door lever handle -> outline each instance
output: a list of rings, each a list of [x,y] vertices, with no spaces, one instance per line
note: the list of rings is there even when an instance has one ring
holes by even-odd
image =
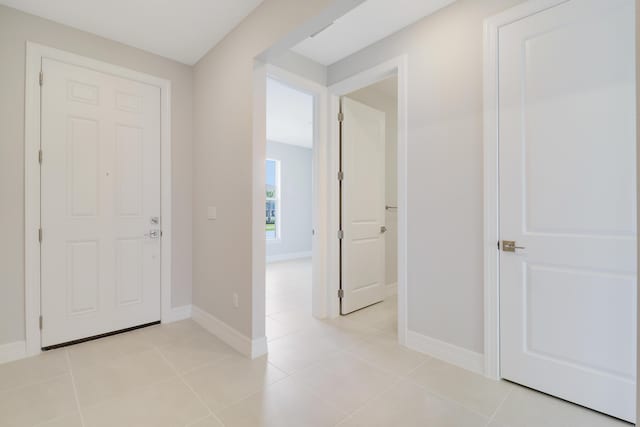
[[[150,230],[148,234],[147,232],[144,236],[151,239],[155,239],[159,238],[161,234],[160,231],[161,230],[153,229],[155,230]]]
[[[517,246],[515,241],[502,240],[502,250],[505,252],[516,252],[517,249],[525,249],[527,248],[521,246]]]

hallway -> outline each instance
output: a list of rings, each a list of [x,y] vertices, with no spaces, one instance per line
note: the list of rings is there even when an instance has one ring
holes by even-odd
[[[44,353],[40,356],[0,365],[0,425],[4,427],[115,427],[314,426],[377,426],[608,427],[629,425],[620,421],[506,382],[499,383],[397,345],[395,329],[395,298],[333,321],[314,320],[310,315],[310,260],[270,264],[267,269],[267,328],[269,355],[255,360],[246,359],[191,320],[156,326]]]

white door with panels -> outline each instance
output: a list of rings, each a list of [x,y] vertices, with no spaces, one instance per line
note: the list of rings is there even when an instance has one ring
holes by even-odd
[[[341,314],[346,314],[384,300],[385,267],[385,114],[368,106],[345,97],[341,99],[343,116],[341,140],[342,162],[342,241]]]
[[[635,421],[636,339],[636,112],[634,0],[571,0],[505,26],[499,29],[499,153],[500,315],[501,377],[628,421]]]
[[[160,315],[160,88],[54,60],[42,58],[43,83],[41,89],[41,223],[42,229],[41,252],[41,282],[42,348],[158,321]]]

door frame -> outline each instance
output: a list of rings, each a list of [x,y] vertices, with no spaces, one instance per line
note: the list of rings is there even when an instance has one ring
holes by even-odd
[[[39,152],[41,145],[40,129],[41,125],[41,104],[39,79],[42,59],[47,58],[155,86],[161,90],[161,216],[162,226],[161,249],[161,322],[169,322],[173,320],[171,305],[171,151],[171,81],[111,64],[28,41],[26,45],[25,102],[25,149],[24,153],[25,183],[25,226],[24,230],[25,248],[25,350],[27,357],[41,353],[41,332],[39,326],[39,318],[41,314],[41,256],[38,235],[41,222],[41,194]],[[44,80],[46,85],[46,74]]]
[[[483,136],[484,166],[484,243],[483,247],[484,261],[484,366],[485,376],[497,380],[501,379],[500,368],[500,317],[499,292],[500,288],[498,243],[500,239],[499,228],[499,161],[498,118],[499,61],[498,54],[499,44],[498,35],[500,28],[527,17],[572,0],[530,0],[484,20],[484,84],[483,93],[484,132]]]
[[[327,109],[327,88],[323,85],[271,64],[256,60],[254,64],[253,83],[252,191],[252,317],[251,356],[255,358],[267,353],[267,346],[265,337],[266,309],[266,242],[264,230],[266,137],[266,87],[267,77],[276,80],[286,85],[314,96],[314,136],[312,150],[312,225],[314,232],[312,239],[312,315],[321,319],[327,317],[326,280],[326,249],[327,235],[326,218],[328,214],[326,190],[327,179],[323,166],[326,161],[327,129],[326,115]]]
[[[326,171],[329,178],[328,194],[329,198],[328,236],[329,242],[327,249],[328,268],[327,275],[327,290],[328,314],[330,318],[338,318],[340,310],[338,296],[340,281],[340,260],[339,241],[337,233],[339,228],[339,183],[338,179],[339,163],[339,146],[340,133],[338,123],[339,104],[340,97],[395,75],[398,79],[398,115],[397,162],[398,234],[398,246],[397,250],[398,264],[398,340],[401,345],[406,345],[408,324],[407,317],[407,165],[408,94],[407,88],[408,68],[408,55],[402,55],[360,72],[329,87],[329,114],[330,140],[328,146],[328,160]]]

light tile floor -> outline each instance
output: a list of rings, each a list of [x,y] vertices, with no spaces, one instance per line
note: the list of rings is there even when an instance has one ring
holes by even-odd
[[[253,361],[246,359],[191,321],[161,325],[45,353],[37,357],[0,365],[0,426],[95,427],[152,427],[281,426],[388,426],[591,427],[625,426],[629,424],[506,382],[496,382],[396,345],[396,300],[392,299],[335,321],[317,321],[310,316],[310,262],[304,261],[269,264],[267,274],[267,331],[270,355]]]

